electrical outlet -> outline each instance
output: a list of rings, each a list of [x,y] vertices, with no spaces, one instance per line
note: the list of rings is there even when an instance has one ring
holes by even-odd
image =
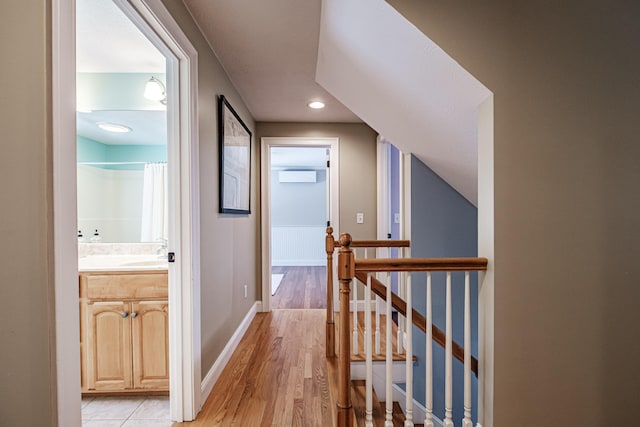
[[[248,296],[248,285],[245,284],[244,287],[244,298],[246,299]]]
[[[356,222],[359,224],[363,224],[364,222],[364,213],[357,213],[356,216]]]
[[[394,223],[399,224],[400,222],[400,214],[398,213],[394,213]]]

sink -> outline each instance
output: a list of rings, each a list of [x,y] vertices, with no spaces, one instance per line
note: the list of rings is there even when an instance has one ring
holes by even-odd
[[[79,259],[78,266],[80,271],[98,271],[121,270],[152,269],[168,269],[167,258],[160,258],[156,255],[94,255],[85,257]]]
[[[164,259],[152,259],[139,261],[127,262],[126,262],[121,265],[125,266],[150,267],[167,267],[167,260],[163,258]]]

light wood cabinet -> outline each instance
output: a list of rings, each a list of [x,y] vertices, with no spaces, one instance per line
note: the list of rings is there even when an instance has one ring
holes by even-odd
[[[80,274],[81,354],[82,370],[82,389],[85,394],[113,392],[167,391],[169,386],[167,272],[93,272]]]

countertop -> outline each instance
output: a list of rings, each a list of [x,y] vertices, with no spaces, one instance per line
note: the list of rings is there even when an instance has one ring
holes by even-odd
[[[168,263],[166,257],[161,257],[157,255],[90,255],[88,256],[79,258],[78,263],[79,272],[114,271],[164,271],[168,270]]]

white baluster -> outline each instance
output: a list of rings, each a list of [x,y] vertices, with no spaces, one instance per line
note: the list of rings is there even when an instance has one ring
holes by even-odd
[[[427,272],[426,297],[426,350],[425,354],[426,360],[426,378],[425,385],[426,397],[425,401],[426,415],[424,423],[424,427],[434,427],[433,416],[433,380],[432,371],[433,367],[432,348],[432,311],[431,288],[431,272]]]
[[[451,292],[451,272],[446,272],[446,340],[445,371],[445,417],[443,425],[445,427],[454,427],[452,419],[452,315]]]
[[[353,307],[353,329],[352,338],[353,344],[352,346],[353,350],[353,354],[358,354],[358,295],[357,297],[358,291],[358,287],[357,285],[358,281],[354,278],[352,283]],[[354,248],[354,261],[355,259],[355,255],[357,251]]]
[[[403,342],[405,327],[405,318],[398,312],[397,344],[398,354],[402,354],[404,345],[403,346]],[[406,299],[406,273],[397,273],[398,283],[398,292],[401,299]],[[404,248],[398,248],[398,253],[400,257],[403,257]]]
[[[365,422],[365,427],[373,427],[373,399],[373,388],[372,379],[373,375],[372,342],[372,327],[371,322],[372,318],[371,311],[371,274],[368,273],[365,296],[365,344],[366,368],[365,391],[366,395]]]
[[[471,324],[470,301],[470,275],[468,271],[465,274],[465,294],[464,317],[464,414],[462,422],[462,427],[474,427],[471,418],[471,409],[472,405],[471,398]]]
[[[386,293],[387,297],[386,310],[386,361],[385,365],[386,369],[386,404],[385,427],[393,427],[392,414],[393,407],[392,390],[392,322],[391,311],[392,305],[391,274],[387,271],[386,284]]]
[[[406,307],[407,312],[406,319],[406,355],[405,359],[406,367],[406,404],[405,427],[414,427],[413,418],[413,361],[412,338],[412,300],[411,275],[406,273]]]
[[[376,326],[375,333],[375,352],[378,356],[381,352],[381,342],[380,319],[380,306],[381,298],[376,295],[375,300],[376,304],[375,305],[375,322]]]

